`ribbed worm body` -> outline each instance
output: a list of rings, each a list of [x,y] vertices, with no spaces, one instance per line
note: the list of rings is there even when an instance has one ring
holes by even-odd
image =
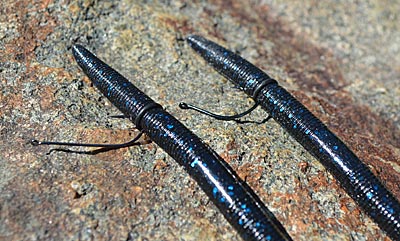
[[[254,99],[264,109],[283,127],[306,149],[321,162],[340,183],[347,192],[370,217],[394,240],[400,240],[400,204],[372,173],[365,164],[360,161],[351,150],[304,106],[274,80],[265,73],[241,57],[213,42],[199,36],[191,36],[187,38],[191,47],[219,72]]]
[[[219,209],[225,217],[245,240],[292,240],[284,228],[246,183],[242,181],[232,169],[210,148],[198,137],[151,99],[121,75],[81,46],[73,46],[73,53],[79,65],[99,90],[120,110],[135,123],[137,128],[144,132],[182,166],[197,183]]]

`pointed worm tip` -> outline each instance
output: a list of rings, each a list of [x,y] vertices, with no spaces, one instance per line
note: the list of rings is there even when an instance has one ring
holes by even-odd
[[[200,45],[198,44],[206,41],[206,39],[198,35],[192,34],[193,35],[189,35],[186,39],[186,40],[189,44],[189,45],[193,46],[191,45]]]
[[[197,35],[193,34],[191,34],[187,36],[186,40],[189,42],[192,42],[195,38],[196,40]]]
[[[85,49],[82,45],[78,44],[74,44],[72,47],[72,50],[77,52],[81,52],[84,48]]]
[[[95,59],[97,59],[96,56],[84,47],[82,45],[76,44],[72,46],[72,53],[75,59],[78,64],[84,71],[85,73],[88,69],[88,61]]]
[[[88,51],[81,45],[77,44],[76,44],[72,46],[72,52],[76,60],[79,56],[80,59],[82,55],[86,52]]]

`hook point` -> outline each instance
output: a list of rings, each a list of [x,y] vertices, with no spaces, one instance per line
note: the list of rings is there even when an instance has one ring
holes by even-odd
[[[180,104],[179,102],[179,107],[182,109],[189,109],[189,108],[188,104],[187,104],[183,102],[181,102]]]
[[[40,145],[41,143],[41,142],[35,139],[31,139],[33,140],[30,140],[31,145],[36,146]]]

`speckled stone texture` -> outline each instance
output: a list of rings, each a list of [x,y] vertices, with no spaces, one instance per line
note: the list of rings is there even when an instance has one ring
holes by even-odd
[[[190,49],[182,38],[192,33],[203,35],[237,52],[273,76],[315,114],[357,154],[400,200],[400,193],[400,41],[399,20],[400,4],[392,1],[374,1],[360,2],[338,1],[323,4],[316,1],[195,1],[166,1],[154,2],[125,0],[121,1],[36,1],[20,0],[0,3],[0,128],[1,133],[0,164],[0,240],[241,240],[238,235],[181,167],[153,143],[94,155],[83,155],[50,151],[49,147],[33,147],[26,143],[32,138],[53,140],[91,142],[122,142],[134,137],[137,132],[131,123],[107,117],[119,113],[90,83],[74,61],[70,50],[73,43],[80,43],[95,53],[162,105],[208,143],[245,179],[283,224],[295,240],[388,240],[386,236],[355,204],[326,170],[273,120],[263,125],[216,121],[205,116],[180,110],[177,105],[182,100],[228,115],[241,111],[252,105],[251,100],[237,90]],[[245,120],[259,120],[265,117],[265,111],[257,110]]]

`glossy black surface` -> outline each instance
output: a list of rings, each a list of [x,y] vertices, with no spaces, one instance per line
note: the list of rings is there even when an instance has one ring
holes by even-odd
[[[119,109],[135,123],[137,128],[141,130],[180,164],[182,165],[223,214],[228,221],[234,226],[243,239],[248,240],[291,240],[284,228],[246,183],[242,181],[224,160],[186,127],[116,71],[101,61],[82,46],[73,46],[73,53],[77,62],[99,90]]]
[[[264,109],[284,128],[306,149],[321,162],[340,183],[347,192],[378,225],[394,240],[400,240],[400,204],[393,196],[372,173],[365,164],[360,161],[350,149],[304,106],[274,80],[261,70],[244,59],[219,45],[200,36],[192,35],[187,40],[191,47],[219,72],[254,99]]]

